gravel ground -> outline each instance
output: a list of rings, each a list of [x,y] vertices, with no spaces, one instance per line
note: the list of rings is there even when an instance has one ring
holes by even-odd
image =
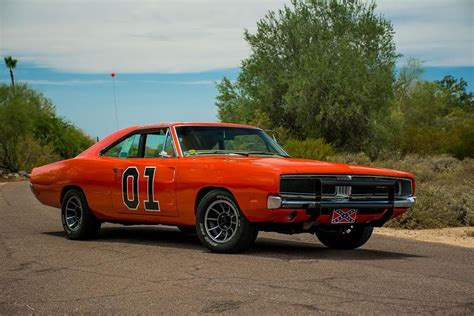
[[[474,248],[474,227],[459,227],[451,228],[433,229],[415,230],[411,230],[388,228],[383,227],[375,229],[375,234],[400,238],[413,239],[415,240],[446,244],[470,248]]]

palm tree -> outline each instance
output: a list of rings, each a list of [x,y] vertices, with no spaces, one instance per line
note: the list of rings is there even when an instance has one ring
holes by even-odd
[[[9,57],[5,57],[4,60],[7,68],[9,68],[11,81],[12,86],[16,85],[15,84],[14,79],[13,69],[15,69],[16,68],[17,60],[12,58],[11,56],[7,56]]]

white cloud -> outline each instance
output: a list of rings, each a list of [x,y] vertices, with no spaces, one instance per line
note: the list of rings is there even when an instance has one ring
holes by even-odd
[[[165,81],[159,80],[144,80],[142,82],[144,83],[159,84],[182,85],[215,85],[218,80],[181,80],[169,81],[163,80]]]
[[[69,86],[88,85],[109,84],[110,84],[110,81],[104,80],[22,80],[18,82],[23,82],[34,85],[46,85],[65,86]]]
[[[47,0],[43,1],[23,0],[0,0],[0,50],[2,55],[11,54],[22,60],[64,71],[97,73],[115,71],[122,72],[178,72],[199,71],[235,67],[248,55],[249,49],[243,38],[243,28],[255,30],[256,23],[268,10],[282,7],[284,0],[261,0],[225,1],[221,0],[181,1],[73,1]],[[377,1],[380,12],[392,19],[397,32],[396,41],[399,52],[407,56],[416,56],[426,61],[428,65],[474,65],[472,48],[473,42],[473,2],[469,0],[459,1],[393,1]]]
[[[474,0],[400,0],[396,1],[390,0],[377,0],[378,11],[391,20],[394,26],[396,43],[398,52],[403,54],[405,58],[410,57],[416,57],[422,60],[429,66],[474,66]]]
[[[42,85],[65,86],[93,85],[101,85],[105,84],[110,85],[112,81],[108,80],[98,80],[79,79],[75,80],[16,80],[20,83],[27,83],[33,85]],[[214,86],[219,80],[144,80],[138,79],[133,82],[138,82],[151,84],[170,85],[210,85]],[[0,82],[4,83],[8,83],[11,81],[4,79],[0,81]],[[119,80],[120,83],[125,83],[128,81]]]
[[[229,2],[216,0],[198,1],[46,1],[5,0],[1,2],[2,26],[1,39],[3,50],[27,61],[31,61],[41,66],[57,68],[66,71],[93,72],[109,72],[113,70],[121,72],[172,72],[195,71],[233,67],[238,66],[241,59],[248,55],[249,49],[243,39],[243,28],[255,29],[255,22],[269,10],[282,7],[283,0],[254,1],[250,0]]]

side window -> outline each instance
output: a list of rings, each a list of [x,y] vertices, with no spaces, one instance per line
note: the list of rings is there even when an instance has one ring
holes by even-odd
[[[144,155],[145,158],[172,157],[176,157],[174,149],[173,142],[171,135],[168,129],[163,129],[156,132],[146,134],[145,148]]]
[[[160,157],[160,155],[163,150],[166,138],[166,131],[164,130],[159,130],[161,131],[157,132],[146,134],[145,148],[144,153],[144,158],[149,158]]]
[[[164,150],[166,153],[166,157],[176,157],[176,155],[174,147],[174,143],[173,138],[170,132],[168,132],[168,133],[165,145]]]
[[[140,134],[134,134],[112,147],[107,150],[103,155],[104,156],[122,158],[137,158],[138,156],[139,150]]]

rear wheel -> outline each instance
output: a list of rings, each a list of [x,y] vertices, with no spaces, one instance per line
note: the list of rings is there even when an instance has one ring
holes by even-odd
[[[71,189],[65,195],[62,204],[61,218],[63,227],[69,239],[78,240],[90,239],[96,236],[100,229],[101,223],[94,215],[89,208],[83,192],[78,189]]]
[[[341,227],[337,229],[326,229],[322,228],[318,229],[315,233],[317,237],[326,247],[334,249],[354,249],[360,247],[366,243],[371,236],[374,227],[362,226],[355,226],[351,225],[353,226]]]
[[[233,197],[229,192],[222,190],[213,190],[204,196],[198,206],[196,221],[197,234],[203,245],[213,252],[224,253],[234,253],[247,250],[253,243],[257,237],[258,231],[253,224],[247,221]]]

